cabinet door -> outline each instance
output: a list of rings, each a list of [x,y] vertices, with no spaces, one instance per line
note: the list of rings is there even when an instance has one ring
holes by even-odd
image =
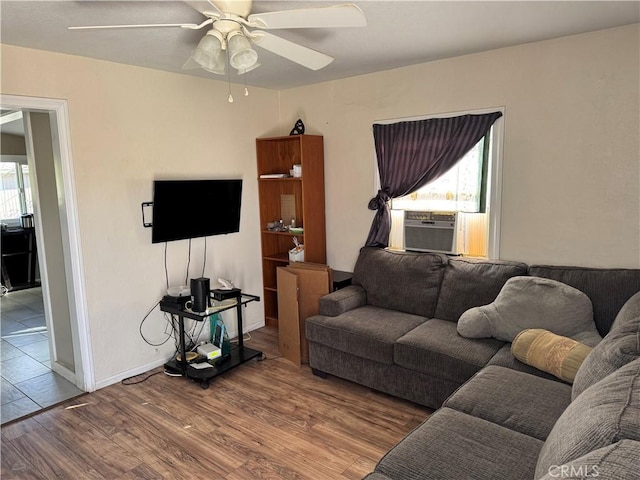
[[[298,293],[299,288],[298,283],[298,276],[294,273],[289,272],[285,268],[279,267],[277,271],[278,321],[279,350],[283,357],[297,365],[301,365],[300,325],[299,316]]]

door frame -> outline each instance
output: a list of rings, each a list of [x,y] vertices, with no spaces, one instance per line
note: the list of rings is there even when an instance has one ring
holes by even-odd
[[[83,266],[72,154],[67,101],[63,99],[42,98],[0,94],[0,105],[4,108],[49,113],[52,121],[52,140],[56,170],[61,172],[61,189],[63,196],[60,209],[60,217],[66,275],[69,298],[70,318],[75,369],[75,383],[80,389],[90,392],[95,390],[95,382],[88,316],[84,270]]]

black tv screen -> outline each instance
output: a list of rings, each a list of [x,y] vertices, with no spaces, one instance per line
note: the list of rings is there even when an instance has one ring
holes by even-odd
[[[158,243],[170,241],[239,232],[242,188],[242,180],[154,180],[152,227],[152,243]]]

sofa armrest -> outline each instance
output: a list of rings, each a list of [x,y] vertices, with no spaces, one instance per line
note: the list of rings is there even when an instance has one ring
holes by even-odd
[[[334,317],[350,310],[363,306],[367,304],[366,297],[366,292],[360,285],[351,285],[331,293],[320,298],[320,314],[327,316]]]

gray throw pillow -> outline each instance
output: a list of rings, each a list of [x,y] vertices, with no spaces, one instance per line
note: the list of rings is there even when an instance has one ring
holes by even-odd
[[[586,390],[574,401],[566,409],[556,422],[541,450],[538,459],[535,478],[538,479],[548,474],[553,467],[570,462],[594,450],[605,447],[625,439],[640,441],[640,397],[637,393],[640,383],[640,358],[621,368]]]
[[[491,337],[511,343],[517,334],[526,329],[536,328],[548,330],[558,335],[568,337],[590,346],[595,346],[601,339],[594,322],[592,304],[587,295],[575,288],[557,281],[540,277],[524,276],[510,278],[504,285],[496,299],[491,304],[472,308],[463,313],[458,322],[457,330],[460,335],[469,338],[484,338]]]
[[[640,291],[628,300],[617,315],[610,331],[604,338],[591,352],[586,358],[576,373],[572,389],[572,400],[576,399],[582,392],[619,368],[640,357]]]

